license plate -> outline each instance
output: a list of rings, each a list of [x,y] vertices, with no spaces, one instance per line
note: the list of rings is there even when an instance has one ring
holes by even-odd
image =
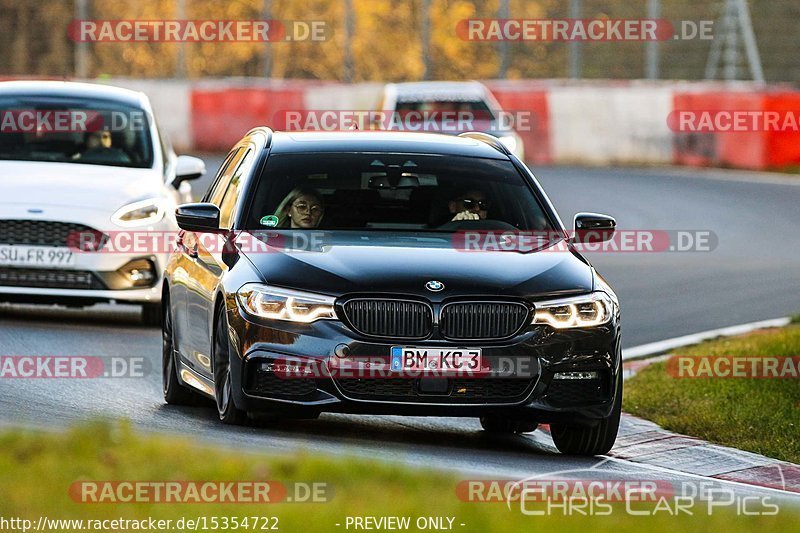
[[[0,265],[5,266],[46,267],[52,267],[71,266],[75,264],[75,256],[70,248],[62,247],[32,246],[20,245],[8,245],[0,244]]]
[[[482,369],[482,358],[481,349],[455,348],[427,348],[394,346],[391,350],[391,371],[407,371],[465,372],[476,372]]]

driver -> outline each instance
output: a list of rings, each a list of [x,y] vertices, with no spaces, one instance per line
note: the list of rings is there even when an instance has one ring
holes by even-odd
[[[94,162],[130,163],[131,159],[126,153],[118,148],[112,146],[112,136],[110,131],[106,130],[87,132],[84,144],[86,149],[73,155],[71,159],[81,159],[90,160]]]
[[[484,193],[479,190],[470,190],[448,202],[449,211],[453,216],[452,221],[467,220],[486,220],[489,206]]]

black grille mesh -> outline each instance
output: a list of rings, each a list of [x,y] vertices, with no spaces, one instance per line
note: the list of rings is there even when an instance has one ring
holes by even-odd
[[[48,246],[76,246],[80,241],[80,234],[89,234],[93,236],[93,240],[102,238],[102,232],[81,224],[73,223],[49,221],[16,219],[2,219],[0,223],[0,243],[7,244],[18,244]]]
[[[430,334],[432,322],[432,315],[431,308],[423,303],[411,301],[393,300],[352,299],[346,302],[343,307],[347,319],[355,330],[366,335],[399,338],[424,338]]]
[[[587,404],[601,402],[607,400],[609,397],[608,379],[604,377],[603,379],[578,380],[553,380],[545,393],[545,398],[551,403],[555,405],[570,405]]]
[[[317,387],[314,379],[285,376],[279,376],[270,371],[261,370],[258,366],[258,363],[250,363],[248,366],[248,375],[245,390],[248,394],[260,396],[280,398],[306,396],[315,392]]]
[[[523,326],[528,314],[528,308],[522,304],[510,302],[459,302],[445,305],[441,310],[440,327],[443,336],[450,339],[481,339],[504,338],[511,336]]]
[[[358,399],[393,400],[429,403],[498,403],[520,400],[532,388],[533,379],[488,378],[458,378],[448,380],[448,391],[444,394],[427,394],[421,393],[415,379],[405,378],[349,378],[336,380],[338,384],[348,396]]]

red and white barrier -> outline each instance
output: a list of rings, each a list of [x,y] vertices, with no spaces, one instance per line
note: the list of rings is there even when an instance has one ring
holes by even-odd
[[[800,91],[781,88],[766,88],[740,83],[730,85],[700,82],[588,81],[578,82],[559,80],[490,80],[485,82],[506,111],[530,113],[530,127],[517,130],[525,145],[526,160],[534,164],[588,164],[592,165],[671,164],[694,166],[719,166],[760,170],[780,169],[800,163],[800,128],[786,128],[776,131],[742,128],[731,131],[686,131],[675,127],[675,116],[678,111],[719,113],[736,112],[800,116]],[[241,78],[202,81],[146,80],[110,79],[102,82],[140,90],[149,95],[162,126],[178,150],[225,151],[248,130],[257,125],[281,127],[280,112],[310,110],[374,110],[379,109],[383,83],[346,84],[305,80],[259,80]]]

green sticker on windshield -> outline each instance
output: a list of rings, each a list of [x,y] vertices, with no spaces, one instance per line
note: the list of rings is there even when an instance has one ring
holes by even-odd
[[[260,219],[260,224],[261,224],[268,227],[276,227],[278,223],[279,220],[277,216],[273,215],[267,215],[269,216],[265,216]]]

